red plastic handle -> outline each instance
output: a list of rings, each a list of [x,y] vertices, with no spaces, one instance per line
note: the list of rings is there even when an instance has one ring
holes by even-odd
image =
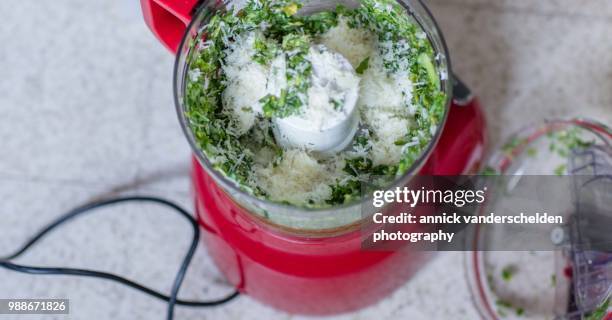
[[[141,0],[141,5],[145,21],[156,37],[172,52],[176,54],[187,27],[191,20],[194,8],[199,0]]]

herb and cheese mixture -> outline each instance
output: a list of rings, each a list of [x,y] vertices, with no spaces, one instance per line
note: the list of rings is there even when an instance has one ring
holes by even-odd
[[[355,10],[343,7],[310,15],[299,14],[303,3],[289,0],[248,0],[246,6],[238,11],[218,12],[202,29],[202,33],[192,44],[186,83],[185,104],[190,125],[199,146],[217,169],[247,192],[264,199],[304,207],[323,207],[347,203],[360,198],[361,182],[373,177],[385,177],[379,183],[389,183],[407,171],[430,142],[444,114],[446,98],[439,81],[446,76],[437,70],[434,50],[426,35],[394,0],[363,0]],[[288,147],[277,140],[279,124],[298,124],[311,130],[324,130],[338,124],[352,114],[360,122],[345,140],[350,142],[347,147],[332,154],[323,154],[304,147]],[[351,93],[356,95],[351,104]]]

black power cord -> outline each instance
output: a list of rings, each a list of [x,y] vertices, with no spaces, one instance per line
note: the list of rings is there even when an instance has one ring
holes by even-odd
[[[36,275],[64,275],[88,277],[110,280],[132,288],[168,303],[167,316],[168,320],[174,319],[174,310],[176,305],[192,307],[212,307],[224,304],[239,296],[238,290],[223,299],[208,301],[190,301],[178,299],[178,295],[188,268],[192,260],[200,238],[200,231],[197,221],[185,210],[173,202],[158,197],[140,196],[121,197],[95,202],[79,207],[68,212],[49,224],[36,234],[24,245],[13,254],[7,257],[0,257],[0,267],[18,272]],[[56,228],[68,222],[81,215],[87,214],[96,209],[126,202],[146,202],[158,204],[172,209],[189,221],[193,229],[193,237],[188,251],[183,260],[176,276],[169,296],[139,284],[123,277],[110,273],[93,270],[56,267],[41,267],[21,265],[11,262],[25,253],[45,236]]]

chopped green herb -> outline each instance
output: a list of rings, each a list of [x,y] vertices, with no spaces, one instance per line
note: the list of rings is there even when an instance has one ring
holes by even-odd
[[[500,299],[498,299],[496,300],[496,304],[498,307],[509,308],[507,309],[512,309],[513,307],[512,303],[511,303],[508,301]]]
[[[524,309],[519,307],[519,308],[516,309],[516,315],[519,316],[523,316],[525,312]]]
[[[513,309],[514,308],[512,304],[509,302],[505,300],[498,299],[495,303],[497,307],[497,312],[500,317],[507,317],[507,312],[505,312],[509,309]]]
[[[482,170],[481,175],[486,176],[495,176],[499,175],[498,171],[495,169],[491,167],[487,166]]]
[[[557,166],[554,170],[555,175],[560,176],[561,176],[565,175],[566,171],[567,168],[565,164],[560,164],[562,165]]]
[[[584,140],[581,136],[581,129],[579,128],[564,129],[566,130],[548,132],[548,136],[551,141],[549,145],[549,150],[556,153],[563,158],[567,158],[571,151],[587,147],[593,144],[593,141],[588,141]]]
[[[407,144],[411,141],[407,140],[407,137],[403,137],[405,138],[402,138],[394,142],[394,144],[398,146],[402,146]]]
[[[271,61],[276,56],[279,51],[279,49],[276,43],[259,38],[257,38],[254,43],[256,53],[253,60],[260,64],[264,65],[268,65]]]
[[[492,274],[488,273],[490,274],[487,274],[487,281],[488,285],[491,290],[494,290],[495,288],[494,278]]]
[[[533,148],[529,148],[528,150],[527,148],[527,155],[531,157],[535,157],[537,154],[537,149]]]
[[[304,29],[308,31],[311,35],[318,35],[322,34],[326,32],[333,27],[337,26],[338,22],[338,16],[337,12],[320,12],[309,16],[303,17],[304,25]]]
[[[331,199],[327,200],[327,204],[331,205],[335,205],[342,204],[352,201],[353,199],[357,199],[361,197],[361,183],[355,180],[351,180],[343,184],[339,183],[336,185],[332,186],[332,194]]]
[[[501,276],[503,280],[507,282],[511,280],[516,273],[517,271],[516,267],[512,265],[510,265],[505,267],[504,267],[501,272]]]
[[[370,57],[368,57],[362,61],[356,69],[356,73],[362,75],[369,67],[369,65]]]
[[[344,170],[345,171],[350,174],[356,177],[364,173],[369,172],[372,168],[373,167],[372,160],[365,158],[357,158],[355,159],[347,160],[346,163]]]
[[[514,137],[516,138],[512,139],[502,147],[502,151],[508,156],[512,156],[514,152],[518,147],[527,143],[527,139]]]
[[[335,110],[341,110],[343,106],[343,102],[336,99],[332,99],[331,98],[330,103],[333,104]]]
[[[430,56],[426,53],[421,53],[418,58],[418,60],[421,65],[425,70],[429,79],[430,82],[436,84],[434,85],[439,86],[439,76],[438,76],[434,65],[432,61]]]
[[[557,281],[556,274],[552,274],[554,275],[551,275],[551,285],[552,287],[556,287]]]

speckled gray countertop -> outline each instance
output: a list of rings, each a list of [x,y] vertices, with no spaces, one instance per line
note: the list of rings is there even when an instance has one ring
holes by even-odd
[[[141,193],[159,194],[190,206],[188,172],[190,151],[175,118],[171,91],[172,57],[152,36],[141,19],[137,0],[59,0],[55,1],[2,0],[0,6],[0,255],[8,253],[38,228],[67,209],[91,199],[130,188]],[[585,116],[612,124],[612,2],[606,0],[577,1],[573,0],[431,0],[431,7],[447,37],[456,71],[481,98],[489,121],[493,145],[525,123],[552,117]],[[132,205],[83,218],[55,233],[19,261],[33,264],[87,267],[119,273],[160,290],[168,291],[183,251],[190,239],[188,224],[158,208],[145,205]],[[163,319],[165,304],[115,284],[88,279],[61,277],[33,277],[0,270],[0,298],[65,297],[72,299],[70,319]],[[443,253],[420,272],[417,277],[383,302],[358,313],[340,316],[335,319],[477,319],[466,284],[462,253]],[[226,306],[207,310],[179,309],[177,319],[278,319],[301,318],[274,311],[245,296]],[[199,250],[181,295],[190,299],[222,296],[227,288],[203,248]],[[19,318],[0,315],[0,319],[50,319],[54,317],[31,316]]]

